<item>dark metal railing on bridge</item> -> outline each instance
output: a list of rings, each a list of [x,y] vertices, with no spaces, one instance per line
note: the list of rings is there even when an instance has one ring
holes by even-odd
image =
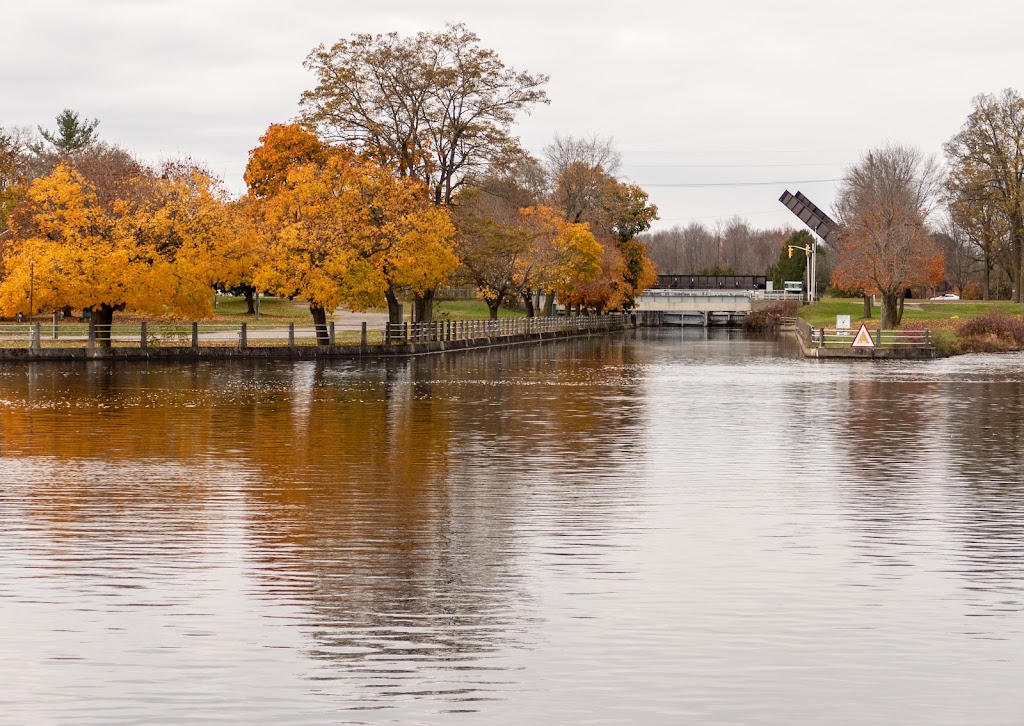
[[[653,289],[692,290],[765,290],[767,281],[767,276],[742,275],[663,274],[659,275]]]

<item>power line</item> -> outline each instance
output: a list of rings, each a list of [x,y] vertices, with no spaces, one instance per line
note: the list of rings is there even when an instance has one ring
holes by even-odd
[[[707,219],[725,219],[733,217],[740,217],[757,216],[771,214],[778,214],[779,210],[771,211],[746,212],[740,213],[728,213],[680,218],[659,218],[658,222],[676,222],[691,221]]]
[[[637,168],[692,168],[705,169],[728,168],[786,168],[809,167],[821,167],[844,166],[850,162],[830,162],[828,163],[798,163],[776,164],[666,164],[635,164],[627,163],[623,164],[624,167]]]
[[[815,184],[824,183],[830,181],[842,181],[842,179],[784,179],[781,181],[701,181],[690,183],[677,182],[675,183],[650,183],[636,182],[642,186],[662,186],[685,187],[689,188],[707,186],[784,186],[787,184]]]

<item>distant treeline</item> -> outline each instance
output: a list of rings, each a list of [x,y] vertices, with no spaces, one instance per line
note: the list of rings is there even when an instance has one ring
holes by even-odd
[[[794,230],[785,228],[756,229],[740,218],[734,218],[724,224],[711,228],[697,223],[644,234],[640,238],[647,246],[648,254],[658,267],[660,274],[693,274],[705,271],[717,274],[763,275],[778,261],[780,249]]]

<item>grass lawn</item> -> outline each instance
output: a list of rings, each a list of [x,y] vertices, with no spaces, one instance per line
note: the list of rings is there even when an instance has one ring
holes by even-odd
[[[303,300],[290,300],[286,298],[260,297],[260,315],[261,321],[271,322],[275,320],[284,322],[313,321],[307,303]],[[236,320],[240,322],[253,320],[253,316],[247,314],[246,299],[242,296],[229,296],[217,295],[214,311],[214,318],[222,322]]]
[[[312,322],[307,303],[301,299],[289,300],[284,298],[260,297],[260,322]],[[435,304],[435,318],[439,320],[456,320],[487,319],[489,314],[487,306],[482,300],[462,300],[460,301],[442,301]],[[246,314],[246,302],[244,297],[218,296],[214,313],[216,322],[252,322],[253,316]],[[526,312],[501,308],[499,312],[499,318],[524,318]],[[410,320],[412,316],[412,307],[410,302],[404,303],[403,320]],[[386,313],[386,309],[370,311]]]
[[[487,304],[480,300],[462,300],[460,301],[444,301],[437,304],[435,310],[435,317],[442,320],[472,320],[487,319],[489,315]],[[507,309],[503,307],[499,309],[499,318],[523,318],[527,316],[524,311]],[[404,313],[409,314],[408,305]]]
[[[1005,301],[946,301],[906,300],[901,329],[911,329],[951,330],[962,320],[993,311],[1013,315],[1024,315],[1024,304],[1016,304]],[[865,321],[869,327],[877,327],[881,312],[877,306],[873,307],[873,318],[863,319],[863,301],[859,298],[826,298],[817,303],[801,307],[797,315],[816,327],[831,327],[835,325],[836,315],[847,314],[851,316],[851,323],[855,328]]]

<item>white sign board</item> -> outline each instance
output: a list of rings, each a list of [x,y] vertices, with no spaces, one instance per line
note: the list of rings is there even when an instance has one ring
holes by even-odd
[[[836,328],[838,329],[849,330],[851,326],[851,315],[836,315]]]

